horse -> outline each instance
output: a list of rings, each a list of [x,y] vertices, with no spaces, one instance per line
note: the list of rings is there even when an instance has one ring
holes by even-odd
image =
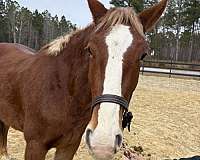
[[[122,134],[123,130],[126,126],[122,127],[123,115],[127,113],[130,100],[138,82],[140,66],[140,60],[148,54],[149,46],[144,34],[151,29],[159,19],[166,8],[167,0],[162,0],[157,4],[145,10],[137,15],[132,8],[116,8],[106,9],[102,3],[97,0],[88,0],[88,4],[93,18],[93,22],[85,28],[59,38],[44,46],[32,56],[34,52],[27,48],[16,44],[10,44],[4,43],[0,44],[0,151],[0,155],[8,159],[7,146],[7,134],[10,127],[23,132],[26,143],[24,160],[44,160],[49,149],[56,148],[55,156],[55,160],[72,160],[81,142],[82,136],[85,131],[85,141],[88,148],[94,159],[103,160],[111,159],[119,149],[122,144],[123,135]]]

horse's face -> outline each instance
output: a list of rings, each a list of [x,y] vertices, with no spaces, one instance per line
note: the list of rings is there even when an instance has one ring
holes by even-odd
[[[140,68],[140,61],[148,52],[148,44],[145,38],[143,31],[147,31],[151,27],[152,27],[157,20],[161,15],[166,5],[166,1],[163,0],[159,5],[143,12],[139,15],[125,15],[132,13],[130,8],[124,9],[113,9],[108,11],[101,3],[95,0],[88,0],[91,11],[96,25],[95,30],[90,36],[90,40],[86,49],[90,57],[89,72],[88,76],[91,87],[93,101],[99,96],[108,94],[115,95],[125,98],[129,103],[133,92],[137,86]],[[98,104],[94,107],[91,120],[86,130],[86,142],[91,152],[96,159],[111,159],[122,144],[122,119],[124,108],[117,103],[104,102]],[[111,19],[112,26],[107,29],[105,29],[108,24],[109,19]],[[114,23],[115,17],[118,22],[122,21],[119,23]],[[154,22],[148,22],[148,17]],[[119,16],[114,14],[121,14]],[[157,15],[159,11],[159,16]]]
[[[115,26],[107,33],[100,33],[103,35],[95,35],[92,37],[87,49],[90,55],[90,59],[89,78],[91,86],[93,100],[98,96],[108,94],[117,95],[125,98],[128,102],[130,99],[134,90],[135,90],[138,80],[140,68],[140,62],[141,58],[148,52],[148,45],[144,37],[130,28],[130,26],[120,24]],[[112,155],[121,146],[122,142],[122,122],[123,108],[120,107],[120,105],[113,103],[102,103],[95,106],[93,110],[92,118],[88,126],[87,134],[87,141],[90,147],[95,154],[102,154],[108,157],[107,153]]]

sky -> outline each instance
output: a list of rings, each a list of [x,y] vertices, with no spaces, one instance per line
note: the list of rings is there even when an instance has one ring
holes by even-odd
[[[48,10],[52,15],[53,16],[58,15],[58,17],[61,17],[63,15],[67,18],[65,19],[72,21],[72,23],[77,24],[77,26],[82,27],[86,26],[88,24],[92,21],[92,17],[87,4],[87,0],[16,0],[19,2],[20,6],[22,6],[26,7],[32,11],[33,11],[36,9],[37,9],[41,12],[45,10]],[[111,0],[100,0],[105,6],[105,7],[109,8],[110,6],[109,1]]]

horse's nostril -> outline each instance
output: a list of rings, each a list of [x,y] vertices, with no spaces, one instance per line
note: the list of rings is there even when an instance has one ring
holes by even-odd
[[[91,149],[90,136],[92,134],[92,130],[91,129],[87,129],[86,132],[85,140],[87,145],[88,145],[89,149]]]
[[[116,147],[120,147],[122,143],[122,136],[123,135],[120,134],[116,135],[115,144]]]

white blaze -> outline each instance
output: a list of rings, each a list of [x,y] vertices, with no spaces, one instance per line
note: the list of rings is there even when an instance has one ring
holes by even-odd
[[[112,29],[106,38],[106,43],[108,47],[108,60],[107,64],[106,69],[103,94],[112,94],[116,95],[121,96],[122,73],[122,63],[123,55],[131,45],[133,40],[133,37],[128,26],[122,25],[117,25],[112,28]],[[102,103],[98,112],[98,125],[94,133],[94,137],[96,137],[100,138],[101,143],[104,144],[109,144],[114,142],[115,135],[121,133],[119,125],[119,112],[120,108],[119,105],[111,103]]]

